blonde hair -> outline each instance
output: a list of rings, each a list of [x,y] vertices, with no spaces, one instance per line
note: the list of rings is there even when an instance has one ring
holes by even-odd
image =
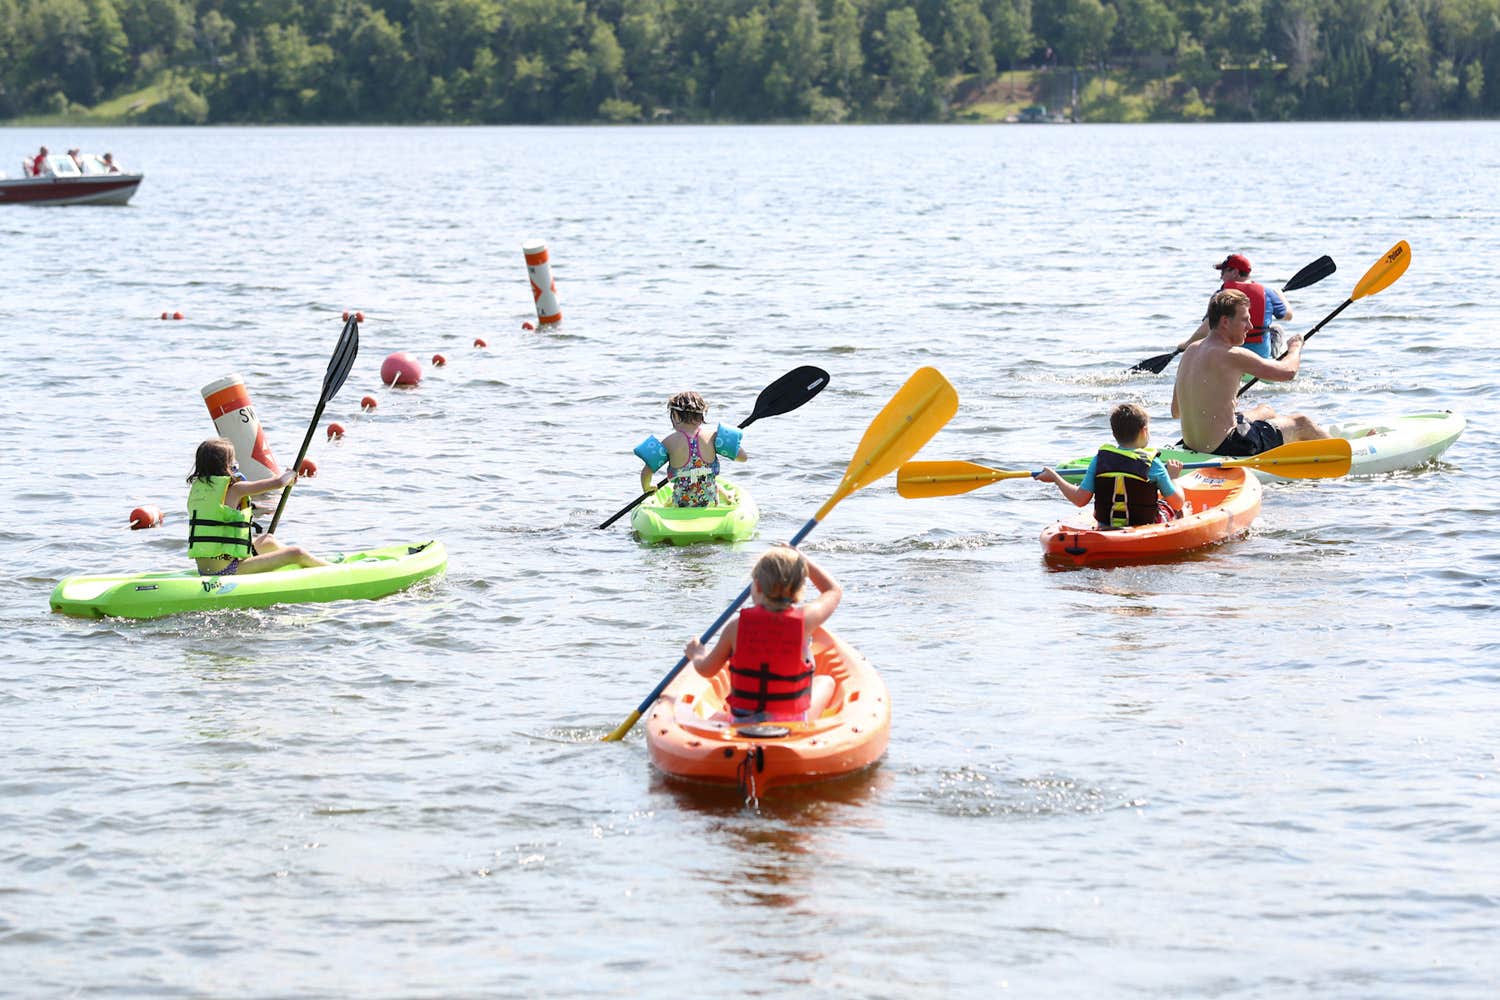
[[[668,401],[669,414],[682,422],[688,422],[695,417],[699,423],[704,420],[708,411],[708,404],[700,394],[690,391],[683,391],[672,396]]]
[[[760,592],[764,605],[774,611],[780,611],[790,607],[799,598],[807,576],[807,560],[799,550],[779,545],[763,554],[752,569],[752,577]]]
[[[198,446],[195,456],[194,470],[187,478],[188,483],[198,479],[208,479],[218,476],[227,476],[231,474],[231,463],[234,457],[234,449],[232,443],[223,438],[212,438],[204,441]]]

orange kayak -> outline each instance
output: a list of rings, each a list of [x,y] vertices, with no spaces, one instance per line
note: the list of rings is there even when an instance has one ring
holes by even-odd
[[[1039,538],[1047,561],[1077,565],[1155,561],[1245,534],[1261,509],[1262,484],[1247,468],[1234,468],[1195,470],[1183,475],[1178,481],[1192,512],[1171,522],[1104,530],[1096,527],[1091,509],[1081,513],[1086,520],[1076,523],[1060,522],[1045,529]]]
[[[818,628],[810,642],[817,673],[835,680],[835,693],[821,717],[813,721],[735,724],[724,705],[729,689],[728,669],[706,679],[690,668],[683,669],[654,704],[646,718],[647,743],[653,765],[669,776],[697,782],[739,787],[750,794],[774,787],[813,783],[852,774],[876,763],[887,749],[890,721],[890,701],[884,682],[868,660],[825,628]]]

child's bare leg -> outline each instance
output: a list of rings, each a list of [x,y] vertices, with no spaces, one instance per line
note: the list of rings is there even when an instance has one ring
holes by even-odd
[[[816,721],[827,708],[833,697],[835,686],[833,679],[826,675],[817,675],[812,680],[809,709],[806,716],[809,721]]]
[[[288,565],[294,565],[304,568],[329,565],[328,562],[312,555],[300,546],[279,546],[274,551],[257,555],[240,563],[237,572],[241,574],[251,574],[272,571]]]

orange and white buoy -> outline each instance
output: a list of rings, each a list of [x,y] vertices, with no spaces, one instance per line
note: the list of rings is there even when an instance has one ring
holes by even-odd
[[[233,444],[241,473],[251,480],[274,478],[282,473],[266,439],[242,378],[235,373],[216,380],[202,387],[201,392],[218,433]]]
[[[163,513],[160,507],[153,505],[143,505],[133,509],[130,514],[130,526],[132,530],[139,530],[159,526],[163,521]]]
[[[543,325],[556,324],[562,319],[554,282],[552,278],[549,253],[545,243],[537,239],[522,244],[539,324]]]

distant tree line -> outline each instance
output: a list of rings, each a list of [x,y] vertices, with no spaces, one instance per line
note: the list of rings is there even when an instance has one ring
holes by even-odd
[[[165,122],[318,122],[337,121],[519,123],[614,121],[943,121],[959,114],[958,99],[1015,68],[1079,69],[1086,80],[1109,79],[1149,91],[1149,118],[1259,119],[1495,116],[1500,105],[1500,0],[0,0],[0,117],[72,113],[150,87],[150,97],[120,113]]]

